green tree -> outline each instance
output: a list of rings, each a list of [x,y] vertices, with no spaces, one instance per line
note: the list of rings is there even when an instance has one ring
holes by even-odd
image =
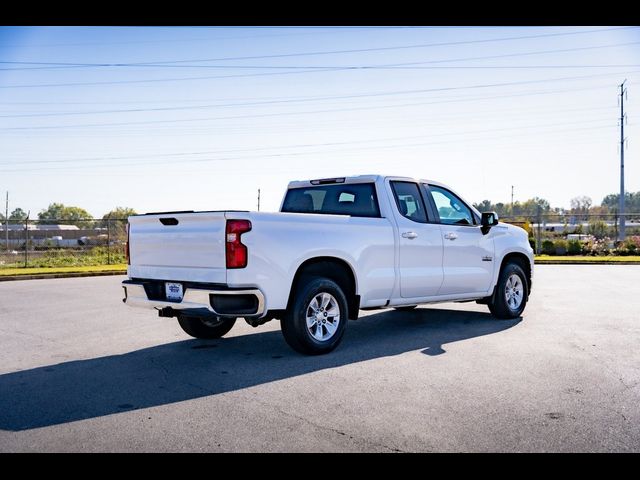
[[[127,207],[116,207],[116,208],[107,213],[102,216],[103,220],[106,220],[107,218],[116,219],[126,219],[132,215],[136,215],[137,213],[133,208]]]
[[[492,203],[488,200],[483,200],[482,202],[478,203],[474,203],[473,205],[477,210],[481,212],[492,211],[493,207]]]
[[[39,220],[59,220],[63,219],[63,213],[65,206],[61,203],[51,203],[47,209],[41,211],[38,215]]]
[[[625,192],[625,211],[635,213],[640,212],[640,191],[636,192]],[[619,208],[618,202],[620,197],[619,194],[609,194],[602,200],[601,205],[607,208],[610,212],[617,211]]]
[[[496,212],[500,216],[507,216],[509,213],[507,208],[504,203],[498,202],[498,203],[494,205],[492,210]]]
[[[63,215],[62,219],[69,221],[75,222],[77,221],[91,219],[92,215],[85,210],[79,207],[69,206],[70,207],[65,207],[63,211]]]
[[[9,220],[18,221],[24,221],[27,217],[27,212],[26,212],[22,209],[18,207],[18,208],[14,209],[9,216]]]
[[[104,215],[101,224],[102,228],[109,228],[110,234],[114,240],[119,240],[124,241],[126,238],[126,230],[127,218],[131,215],[136,215],[137,213],[133,208],[125,207],[117,207]]]
[[[91,220],[92,218],[91,214],[79,207],[71,206],[66,206],[61,203],[51,203],[48,208],[43,210],[38,214],[38,218],[44,222],[42,223],[54,223],[57,221],[63,221],[77,223],[84,220]],[[85,224],[87,222],[81,222]]]

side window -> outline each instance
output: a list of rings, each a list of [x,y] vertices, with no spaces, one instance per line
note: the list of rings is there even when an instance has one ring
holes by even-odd
[[[429,188],[442,224],[459,225],[474,225],[474,221],[472,212],[464,203],[464,202],[451,192],[438,186],[430,185]]]
[[[391,184],[396,204],[401,215],[413,221],[421,223],[427,223],[427,218],[425,206],[422,199],[418,185],[411,182],[393,181]]]

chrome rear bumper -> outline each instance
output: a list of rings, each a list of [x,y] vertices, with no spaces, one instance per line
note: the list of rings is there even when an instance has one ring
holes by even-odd
[[[160,310],[168,307],[174,310],[185,310],[206,309],[217,316],[226,317],[260,317],[264,315],[265,311],[265,299],[263,293],[258,289],[224,290],[186,287],[183,298],[181,302],[153,299],[149,299],[143,284],[139,283],[134,283],[129,280],[121,282],[126,294],[122,301],[128,306],[142,308]],[[252,295],[257,299],[257,307],[255,312],[248,313],[244,312],[240,313],[236,312],[217,312],[213,307],[211,299],[211,295],[221,296]]]

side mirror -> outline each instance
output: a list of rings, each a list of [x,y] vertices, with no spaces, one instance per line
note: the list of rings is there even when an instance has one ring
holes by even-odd
[[[491,227],[499,224],[498,216],[496,212],[483,212],[481,218],[481,229],[483,234],[487,234]]]

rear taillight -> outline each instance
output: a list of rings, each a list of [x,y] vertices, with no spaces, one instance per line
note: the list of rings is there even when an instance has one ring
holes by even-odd
[[[247,247],[241,243],[241,235],[251,230],[252,226],[250,220],[227,220],[226,227],[226,268],[230,269],[237,268],[244,268],[247,266],[248,252]]]
[[[125,252],[127,263],[127,265],[130,265],[130,224],[128,223],[126,224],[127,238],[125,246]]]

